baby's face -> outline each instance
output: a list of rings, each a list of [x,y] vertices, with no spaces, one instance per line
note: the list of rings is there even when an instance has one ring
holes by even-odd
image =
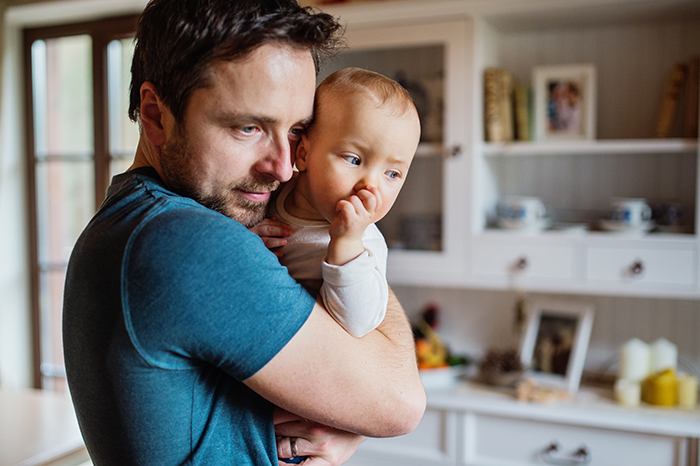
[[[298,156],[297,167],[307,179],[306,184],[310,192],[306,196],[321,216],[331,223],[337,217],[336,206],[339,200],[346,199],[369,185],[376,187],[381,194],[382,204],[373,218],[373,223],[384,217],[394,203],[405,180],[419,141],[420,125],[414,110],[399,115],[389,106],[378,107],[369,97],[360,95],[345,96],[325,95],[319,101],[317,119],[312,130],[301,139],[305,150],[304,157]]]

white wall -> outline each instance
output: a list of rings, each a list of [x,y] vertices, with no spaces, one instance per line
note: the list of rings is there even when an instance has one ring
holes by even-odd
[[[23,120],[21,87],[21,59],[19,34],[17,28],[5,27],[0,32],[3,38],[4,52],[2,56],[2,97],[0,101],[0,325],[0,385],[5,388],[22,388],[32,386],[31,322],[28,259],[28,237],[25,198],[25,166],[22,125]]]

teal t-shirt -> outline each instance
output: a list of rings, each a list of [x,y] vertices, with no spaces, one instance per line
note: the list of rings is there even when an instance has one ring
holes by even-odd
[[[293,337],[309,316],[315,300],[293,280],[259,238],[237,222],[166,189],[153,169],[139,169],[114,177],[106,199],[77,242],[70,259],[65,285],[63,325],[64,353],[69,386],[84,439],[95,465],[277,465],[271,404],[246,387],[242,381],[256,373]]]

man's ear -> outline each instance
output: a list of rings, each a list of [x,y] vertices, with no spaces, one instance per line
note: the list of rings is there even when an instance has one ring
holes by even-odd
[[[307,159],[309,146],[309,142],[306,134],[303,134],[300,139],[297,145],[295,157],[295,165],[298,171],[302,172],[306,170],[307,166]]]
[[[161,146],[166,142],[165,117],[168,110],[159,97],[155,85],[149,82],[145,82],[141,85],[140,92],[141,103],[140,108],[140,118],[144,133],[149,142],[154,146]]]

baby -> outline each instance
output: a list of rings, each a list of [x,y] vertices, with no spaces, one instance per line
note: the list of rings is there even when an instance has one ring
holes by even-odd
[[[420,125],[417,112],[409,95],[398,83],[380,74],[357,68],[346,68],[329,75],[316,90],[314,121],[298,142],[295,165],[298,171],[271,202],[267,219],[251,230],[260,235],[267,246],[275,252],[294,278],[307,287],[318,292],[328,312],[352,335],[359,338],[377,327],[385,317],[388,294],[386,276],[387,247],[382,235],[374,223],[383,218],[394,203],[405,180],[419,141]]]

